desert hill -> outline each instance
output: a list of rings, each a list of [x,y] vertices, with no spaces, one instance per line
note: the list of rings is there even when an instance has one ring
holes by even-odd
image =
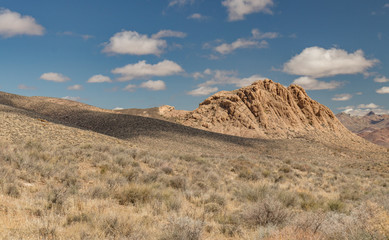
[[[364,138],[376,144],[389,148],[389,115],[382,114],[382,115],[375,114],[374,112],[370,112],[363,116],[353,116],[349,114],[345,113],[340,113],[335,116],[343,123],[345,127],[359,136]]]
[[[281,239],[365,239],[367,235],[372,239],[387,239],[389,235],[388,181],[389,177],[388,153],[381,148],[369,147],[347,148],[335,143],[319,141],[307,138],[278,139],[246,138],[197,129],[172,122],[192,113],[176,112],[170,107],[146,110],[110,111],[67,100],[38,97],[24,97],[0,92],[0,239],[173,239],[262,239],[266,240]],[[146,114],[150,117],[135,116],[128,113]],[[169,116],[170,121],[164,121],[162,116]],[[155,119],[156,114],[160,115],[162,119]]]
[[[267,79],[263,81],[258,81],[249,86],[229,92],[225,91],[219,92],[203,101],[195,111],[174,110],[174,107],[166,106],[148,109],[127,109],[115,111],[103,109],[68,100],[42,97],[26,97],[0,92],[0,104],[40,114],[43,119],[54,122],[93,131],[122,139],[131,139],[139,136],[160,137],[167,134],[178,134],[179,138],[191,136],[222,139],[226,141],[232,141],[233,137],[228,137],[224,134],[247,138],[274,139],[281,139],[302,138],[352,148],[367,148],[376,147],[354,135],[341,124],[330,109],[309,98],[304,89],[296,85],[292,85],[287,88],[280,84]]]

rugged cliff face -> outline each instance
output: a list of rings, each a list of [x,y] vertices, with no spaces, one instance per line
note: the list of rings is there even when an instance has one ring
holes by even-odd
[[[177,121],[185,125],[222,133],[246,137],[277,138],[289,138],[300,137],[309,135],[313,137],[325,134],[334,135],[340,137],[347,137],[354,138],[355,136],[346,129],[338,120],[329,108],[311,99],[307,94],[304,89],[296,85],[292,85],[287,88],[280,84],[268,79],[262,81],[258,81],[249,86],[236,90],[230,92],[226,91],[219,92],[203,101],[196,110],[185,114],[176,114]],[[164,114],[168,116],[169,112]]]

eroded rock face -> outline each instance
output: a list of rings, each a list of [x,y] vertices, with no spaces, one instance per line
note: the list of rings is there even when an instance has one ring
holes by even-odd
[[[330,109],[311,99],[306,93],[304,89],[296,85],[292,85],[287,88],[280,84],[268,79],[262,81],[258,81],[247,87],[229,92],[225,91],[218,92],[201,103],[197,109],[184,115],[179,117],[178,121],[186,125],[216,132],[246,137],[277,138],[287,138],[303,136],[310,134],[319,134],[325,132],[341,136],[351,134],[337,119]]]

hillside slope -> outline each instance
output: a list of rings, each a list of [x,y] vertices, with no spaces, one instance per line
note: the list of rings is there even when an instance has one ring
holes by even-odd
[[[340,113],[335,116],[343,123],[345,127],[347,127],[351,131],[363,138],[369,141],[382,146],[389,148],[389,115],[378,115],[373,112],[371,112],[363,116],[353,116],[349,114],[344,113]]]

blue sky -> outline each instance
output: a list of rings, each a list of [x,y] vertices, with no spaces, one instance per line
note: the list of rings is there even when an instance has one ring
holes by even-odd
[[[220,90],[232,90],[248,84],[257,79],[269,78],[286,86],[295,83],[302,85],[312,98],[329,107],[335,112],[345,111],[354,114],[363,114],[371,110],[380,113],[389,113],[389,1],[321,0],[317,1],[305,0],[294,1],[282,0],[127,0],[105,1],[100,0],[66,1],[38,0],[2,0],[0,4],[0,90],[28,96],[46,96],[72,99],[104,108],[143,108],[164,105],[172,105],[179,109],[193,110],[205,98]]]

